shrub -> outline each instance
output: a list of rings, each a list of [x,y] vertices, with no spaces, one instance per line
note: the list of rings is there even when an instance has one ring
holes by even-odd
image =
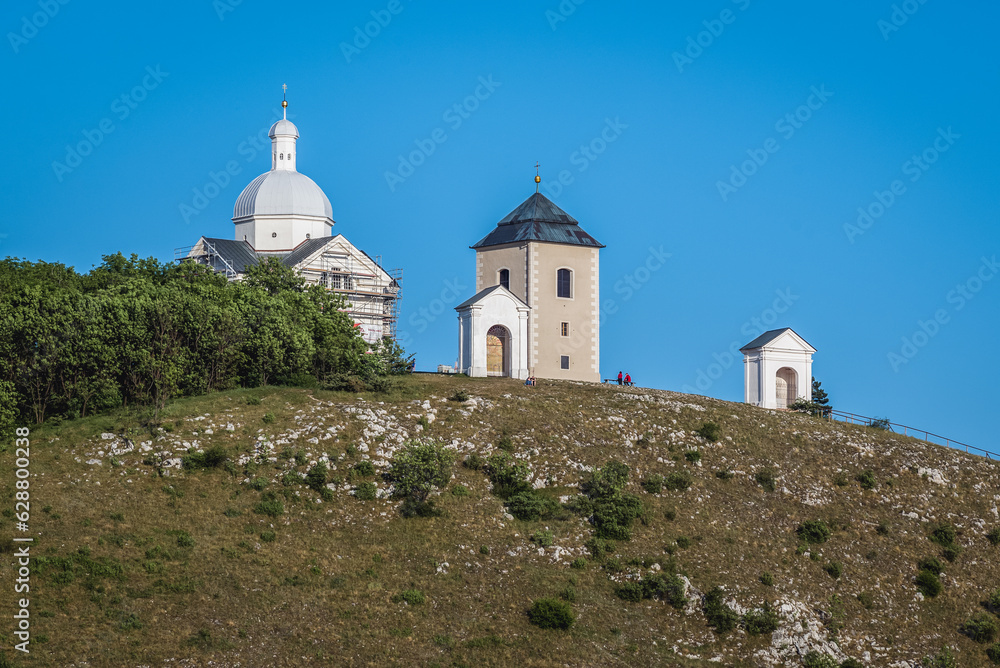
[[[922,662],[925,668],[957,668],[957,662],[954,653],[950,647],[943,647],[939,653],[934,657],[925,656]]]
[[[246,404],[250,406],[254,406],[261,405],[262,399],[258,396],[249,395],[245,399]]]
[[[833,479],[834,484],[839,487],[846,487],[850,483],[848,476],[843,471],[839,471],[841,472],[836,473]]]
[[[1000,614],[1000,589],[998,589],[993,591],[990,595],[987,600],[987,606],[993,611]]]
[[[704,595],[703,610],[709,625],[715,629],[716,633],[722,634],[735,629],[739,619],[738,613],[724,603],[724,591],[717,585]]]
[[[574,569],[581,570],[586,568],[586,560],[581,557],[575,559],[570,563],[570,567]]]
[[[410,605],[419,605],[424,603],[426,599],[423,593],[419,590],[414,589],[410,589],[404,591],[392,598],[396,602],[404,602]]]
[[[664,512],[664,516],[668,521],[672,521],[676,520],[677,515],[675,509],[669,509]]]
[[[614,541],[593,537],[586,542],[585,546],[589,551],[594,559],[601,560],[605,557],[613,553],[618,549]]]
[[[261,500],[253,509],[255,513],[275,517],[279,516],[285,513],[283,504],[273,492],[265,492]]]
[[[554,537],[552,531],[540,531],[535,532],[530,538],[530,541],[535,543],[540,547],[548,547],[554,544]]]
[[[944,568],[943,564],[935,557],[930,557],[920,560],[917,565],[919,569],[930,571],[936,575],[942,574]]]
[[[326,485],[329,470],[324,463],[318,463],[309,470],[305,479],[306,485],[310,488],[316,491],[320,491]]]
[[[768,602],[761,609],[751,610],[744,614],[741,621],[744,628],[749,635],[760,635],[766,633],[771,633],[778,629],[779,617]]]
[[[829,538],[831,534],[831,530],[823,520],[814,520],[802,523],[796,530],[797,535],[803,540],[811,544],[821,544],[826,542]]]
[[[764,572],[760,577],[760,581],[763,585],[768,586],[774,586],[775,582],[774,576],[769,572]]]
[[[986,653],[991,662],[995,664],[1000,664],[1000,642],[987,648]]]
[[[684,592],[684,583],[678,576],[654,573],[638,581],[628,582],[616,589],[616,595],[624,600],[635,602],[647,599],[663,600],[675,608],[683,609],[687,602]]]
[[[759,471],[755,474],[755,480],[763,489],[769,492],[774,492],[776,488],[776,478],[773,470],[766,468]]]
[[[664,482],[663,476],[658,474],[654,474],[649,476],[642,482],[642,486],[647,493],[654,494],[659,494],[662,490]]]
[[[987,538],[992,546],[997,546],[1000,542],[1000,527],[996,527],[987,534]]]
[[[616,460],[608,460],[603,467],[594,472],[590,480],[585,483],[582,488],[583,492],[592,499],[612,497],[623,493],[627,484],[629,476],[629,469],[626,464]]]
[[[515,461],[509,454],[503,452],[492,454],[487,460],[486,471],[488,477],[493,485],[493,494],[502,499],[508,499],[522,492],[531,491],[531,485],[527,482],[528,468],[527,463]]]
[[[575,618],[570,605],[557,599],[549,598],[543,598],[535,601],[527,613],[530,622],[536,626],[545,629],[552,629],[567,630],[573,625]]]
[[[262,421],[266,424],[270,424],[276,421],[276,415],[272,412],[268,412],[262,417]]]
[[[274,542],[276,539],[276,533],[273,531],[267,531],[260,534],[261,541],[266,543],[270,542]]]
[[[872,609],[874,605],[874,598],[871,593],[865,592],[861,592],[856,597],[859,603],[866,609]]]
[[[857,476],[856,479],[864,490],[872,490],[878,485],[873,470],[867,470]]]
[[[457,390],[449,399],[452,401],[463,403],[469,400],[469,395],[463,390]]]
[[[877,526],[876,531],[877,534],[883,536],[888,536],[890,533],[890,527],[883,522]]]
[[[440,443],[411,443],[393,457],[391,466],[385,477],[394,485],[394,496],[407,499],[419,506],[425,503],[430,493],[436,488],[444,487],[450,479],[455,456]]]
[[[942,551],[942,555],[950,562],[955,562],[962,552],[963,548],[958,545],[952,545],[945,547]]]
[[[481,545],[479,549],[480,554],[489,555],[490,553],[490,549],[489,547],[485,545]]]
[[[682,535],[677,538],[676,541],[678,548],[683,549],[688,549],[691,545],[691,539],[687,537]]]
[[[955,545],[958,537],[957,531],[955,527],[951,525],[946,524],[939,526],[933,530],[929,538],[933,542],[943,547],[947,547]]]
[[[925,570],[921,570],[916,577],[915,581],[917,588],[924,596],[932,598],[937,596],[942,592],[943,588],[942,584],[938,575],[931,571]]]
[[[512,439],[509,435],[505,434],[499,437],[496,444],[496,447],[501,450],[509,453],[514,451],[515,447]]]
[[[465,485],[457,484],[452,487],[451,492],[453,496],[460,497],[466,497],[470,494],[469,490]]]
[[[885,431],[891,431],[891,423],[890,418],[885,417],[881,418],[874,418],[869,426],[875,429]]]
[[[686,471],[674,471],[665,477],[664,482],[664,487],[669,490],[674,491],[682,491],[688,489],[691,485],[693,481],[691,474]]]
[[[377,488],[375,483],[368,481],[360,483],[355,487],[354,494],[357,499],[365,501],[370,501],[377,498]]]
[[[833,561],[835,562],[829,562],[823,569],[834,579],[838,579],[841,577],[843,569],[842,564],[839,562]]]
[[[253,489],[257,491],[262,491],[268,486],[269,482],[266,478],[258,477],[250,480],[249,486]]]
[[[991,643],[996,639],[998,632],[997,622],[993,616],[985,612],[981,612],[971,617],[964,622],[960,628],[960,632],[966,635],[974,641],[982,644]]]
[[[714,472],[716,477],[723,481],[727,481],[732,479],[736,476],[731,470],[725,469]]]
[[[621,494],[608,498],[604,498],[595,503],[593,520],[597,537],[601,538],[626,541],[631,539],[631,526],[634,520],[644,513],[643,505],[639,497],[629,494]]]
[[[486,464],[485,460],[477,453],[472,453],[466,457],[462,463],[463,466],[471,470],[478,471],[482,470]]]
[[[228,459],[227,454],[225,449],[218,445],[214,445],[201,453],[190,453],[182,458],[183,467],[189,469],[202,469],[219,468],[223,466]]]
[[[517,494],[509,499],[506,505],[509,513],[517,519],[523,521],[536,521],[550,516],[560,508],[557,502],[534,491],[525,491]]]
[[[354,465],[353,470],[356,475],[363,477],[372,477],[377,473],[374,464],[369,460],[364,460]]]
[[[705,422],[695,433],[709,441],[714,442],[718,441],[721,437],[721,428],[716,422]]]
[[[701,459],[701,455],[700,451],[696,450],[689,450],[684,453],[685,459],[691,463],[698,463]]]
[[[838,664],[834,658],[814,650],[807,653],[803,658],[803,666],[806,668],[838,668]]]

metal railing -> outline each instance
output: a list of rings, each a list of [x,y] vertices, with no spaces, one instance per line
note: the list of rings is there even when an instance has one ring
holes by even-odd
[[[968,453],[984,456],[991,460],[1000,460],[1000,454],[970,445],[927,431],[891,422],[885,419],[873,418],[831,409],[823,409],[823,416],[831,420],[839,420],[847,423],[879,428],[928,442],[958,449],[963,449]]]

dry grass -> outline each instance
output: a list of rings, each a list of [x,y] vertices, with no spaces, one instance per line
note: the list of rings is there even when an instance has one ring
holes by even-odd
[[[328,502],[303,484],[281,485],[285,472],[309,467],[283,458],[243,470],[175,471],[161,479],[138,451],[117,457],[122,466],[85,464],[105,431],[126,432],[139,443],[152,437],[141,416],[96,417],[38,430],[32,434],[32,525],[36,556],[76,560],[71,582],[52,565],[32,576],[33,637],[41,638],[25,666],[142,666],[186,659],[182,665],[249,666],[687,666],[720,656],[722,665],[761,665],[754,652],[771,647],[770,636],[750,637],[737,630],[717,639],[699,610],[687,615],[661,602],[626,603],[614,595],[615,582],[592,560],[583,571],[569,568],[593,530],[583,518],[526,523],[507,520],[483,473],[457,467],[454,482],[468,487],[469,496],[440,495],[440,517],[403,519],[391,500],[359,501],[341,487]],[[648,390],[545,382],[532,389],[515,382],[415,375],[386,397],[272,388],[230,392],[176,402],[160,418],[171,431],[156,436],[225,447],[232,459],[252,452],[259,433],[289,440],[274,450],[345,457],[330,474],[344,478],[349,466],[392,442],[385,435],[366,438],[370,453],[355,451],[367,424],[344,407],[361,406],[388,411],[411,437],[425,411],[414,400],[430,399],[437,417],[422,434],[486,456],[505,435],[553,496],[576,494],[588,468],[618,457],[631,468],[630,491],[644,499],[647,515],[616,554],[632,573],[645,572],[629,560],[675,564],[700,592],[721,584],[739,605],[750,608],[780,598],[830,612],[833,594],[843,602],[843,614],[830,625],[850,657],[872,652],[872,665],[919,659],[946,644],[957,648],[962,666],[987,665],[982,648],[958,633],[958,627],[1000,583],[997,553],[985,536],[1000,521],[994,512],[1000,492],[994,463],[891,434],[696,397]],[[943,595],[919,603],[913,583],[917,559],[941,554],[926,536],[939,522],[958,526],[963,553],[945,568]],[[572,587],[577,622],[569,633],[531,627],[525,614],[533,599],[559,595]],[[647,475],[689,470],[694,482],[687,491],[649,495],[638,485]],[[811,548],[817,558],[798,553],[797,525],[819,518],[836,528],[828,542]],[[275,518],[253,512],[262,495],[243,481],[265,476],[287,511]],[[528,538],[537,530],[550,530],[565,554],[557,561],[552,547],[542,557]],[[493,403],[464,416],[458,402],[441,401],[459,390]],[[340,427],[335,437],[310,444],[303,424]],[[693,432],[710,420],[722,426],[722,440],[711,444]],[[776,490],[768,493],[754,478],[764,468],[776,473]],[[426,602],[414,605],[392,600],[406,589],[422,591]],[[122,565],[122,576],[93,574],[97,562]],[[870,468],[879,486],[864,491],[854,477]],[[0,482],[5,506],[13,507],[13,476]],[[234,423],[234,430],[203,434],[205,422]],[[822,568],[831,561],[843,563],[844,574],[835,581]],[[918,470],[935,468],[948,480],[940,485]],[[0,624],[0,642],[11,647],[10,623]],[[13,451],[0,454],[0,470],[11,471]],[[692,447],[702,451],[699,465],[684,460]],[[764,570],[774,574],[773,588],[759,582]],[[856,599],[863,591],[872,595],[871,610]],[[4,515],[1,529],[9,535],[13,521]],[[722,469],[736,473],[730,481],[715,476]],[[260,405],[247,405],[246,396],[261,397]]]

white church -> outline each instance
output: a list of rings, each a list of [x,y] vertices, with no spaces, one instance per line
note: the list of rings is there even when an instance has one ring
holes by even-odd
[[[798,399],[812,401],[812,355],[818,351],[789,327],[764,333],[739,350],[744,354],[745,370],[745,403],[771,409],[786,409]]]
[[[272,168],[248,184],[236,201],[232,221],[235,226],[234,239],[203,237],[192,247],[180,249],[175,253],[176,259],[191,260],[211,267],[231,280],[241,280],[247,269],[266,257],[274,257],[295,270],[310,284],[318,284],[343,296],[347,304],[346,310],[368,343],[375,343],[385,337],[395,338],[400,294],[401,271],[383,269],[378,257],[373,258],[353,245],[342,234],[333,235],[333,208],[324,191],[311,179],[297,170],[299,130],[287,117],[287,101],[283,101],[284,117],[271,127],[269,133],[272,143]]]

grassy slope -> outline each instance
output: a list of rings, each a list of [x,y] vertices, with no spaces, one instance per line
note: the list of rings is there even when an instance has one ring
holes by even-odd
[[[50,564],[32,580],[34,650],[24,666],[156,666],[173,657],[181,665],[637,666],[654,665],[769,665],[757,654],[772,647],[771,636],[751,637],[739,630],[717,639],[695,606],[680,612],[661,602],[626,603],[616,597],[610,574],[591,560],[583,571],[569,568],[593,529],[578,517],[541,524],[507,520],[483,473],[458,467],[454,483],[469,487],[470,496],[441,495],[442,517],[402,519],[391,500],[359,501],[342,485],[326,503],[304,485],[282,486],[281,479],[296,463],[279,457],[251,474],[272,480],[268,490],[291,492],[284,516],[272,518],[252,512],[262,494],[247,486],[244,471],[171,472],[161,479],[138,448],[113,465],[99,434],[133,427],[126,420],[100,417],[40,429],[32,435],[32,530],[38,541],[33,554],[63,559],[72,577]],[[957,648],[961,667],[987,664],[982,648],[958,633],[958,627],[1000,583],[997,552],[984,535],[999,523],[997,465],[981,459],[890,434],[703,398],[653,391],[544,382],[532,390],[514,382],[417,375],[394,400],[280,388],[233,392],[177,402],[168,408],[156,450],[222,444],[234,459],[252,452],[260,434],[276,449],[342,458],[332,475],[344,477],[350,464],[386,453],[415,434],[424,398],[438,411],[427,433],[462,450],[486,455],[505,432],[554,496],[573,494],[589,468],[618,457],[633,469],[631,485],[647,506],[649,518],[617,552],[623,563],[638,557],[665,564],[678,536],[692,539],[689,548],[675,550],[674,561],[698,591],[722,584],[738,606],[755,607],[766,601],[805,604],[786,615],[785,633],[828,635],[832,595],[841,599],[839,644],[848,657],[870,652],[871,666],[916,660],[946,644]],[[939,521],[957,525],[965,551],[946,571],[943,595],[918,602],[913,581],[916,559],[941,553],[926,535]],[[525,612],[533,598],[563,593],[572,587],[578,621],[570,632],[542,631],[528,624]],[[796,553],[799,522],[822,518],[839,528],[814,558]],[[638,486],[646,475],[687,468],[695,480],[687,491],[649,495]],[[564,552],[539,554],[527,537],[547,527]],[[461,389],[492,404],[464,414],[462,404],[442,400]],[[722,425],[723,440],[712,445],[691,433],[709,419]],[[6,590],[0,636],[4,647],[11,647],[11,592]],[[417,588],[427,597],[422,606],[393,602],[394,594]],[[778,475],[776,492],[764,491],[753,476],[768,467]],[[866,468],[874,471],[880,486],[865,492],[853,478]],[[796,666],[794,637],[771,650]],[[0,480],[5,508],[13,506],[13,476]],[[822,569],[831,560],[844,564],[838,581]],[[0,471],[12,471],[13,450],[0,454]],[[703,450],[700,466],[684,461],[690,447]],[[124,570],[98,575],[102,557]],[[916,473],[925,468],[941,472],[946,485]],[[867,610],[855,597],[870,592],[875,603]],[[762,571],[774,574],[774,588],[759,583]],[[5,514],[0,530],[9,537],[14,524]],[[714,474],[725,468],[737,474],[727,482]],[[246,405],[247,394],[264,397],[261,405]],[[360,415],[344,409],[360,406],[374,412]],[[850,483],[834,484],[841,470]],[[14,559],[3,554],[5,574]],[[370,452],[353,450],[363,440]]]

